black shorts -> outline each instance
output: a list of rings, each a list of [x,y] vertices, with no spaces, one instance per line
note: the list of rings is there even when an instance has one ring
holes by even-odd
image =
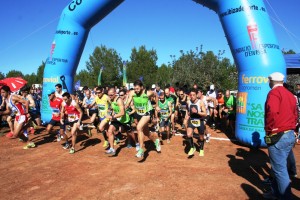
[[[40,118],[40,112],[37,110],[29,110],[29,113],[32,119]]]
[[[165,127],[170,125],[170,120],[169,119],[167,120],[161,119],[159,123],[159,127]]]
[[[74,127],[72,126],[78,122],[78,120],[76,120],[72,122],[67,122],[67,124],[68,124],[72,127]],[[82,123],[81,121],[80,126]]]
[[[136,121],[140,121],[140,119],[144,116],[150,116],[150,120],[151,122],[154,112],[154,110],[151,110],[147,112],[143,115],[140,115],[135,112],[134,114],[134,118],[138,120]]]
[[[195,128],[197,129],[199,134],[202,135],[203,135],[205,131],[205,127],[204,122],[201,118],[200,121],[200,122],[199,126],[196,126],[193,124],[191,119],[189,119],[188,122],[188,128],[190,128],[195,129]]]
[[[119,130],[120,126],[121,127],[127,132],[131,130],[131,127],[130,122],[126,123],[122,123],[118,121],[114,121],[116,120],[112,121],[111,121],[110,125],[112,125],[117,129],[115,130]]]
[[[89,115],[90,118],[93,114],[97,114],[95,115],[98,116],[98,110],[96,109],[89,109],[89,113],[88,111]]]
[[[53,126],[58,126],[59,124],[60,128],[61,129],[65,129],[65,125],[63,125],[59,122],[61,121],[58,121],[51,119],[49,123],[50,124]]]

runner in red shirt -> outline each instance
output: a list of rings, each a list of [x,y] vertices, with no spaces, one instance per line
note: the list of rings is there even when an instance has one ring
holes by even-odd
[[[23,133],[28,127],[29,126],[28,119],[30,116],[28,113],[29,103],[28,101],[24,99],[20,96],[15,94],[11,94],[10,88],[7,86],[3,86],[1,89],[1,95],[6,101],[6,110],[4,111],[0,111],[0,115],[4,114],[5,115],[9,114],[14,111],[16,118],[15,116],[14,128],[13,137],[10,138],[19,138],[23,141],[28,143],[22,148],[25,149],[36,147],[34,143],[29,141],[29,140]]]
[[[69,122],[71,127],[72,127],[71,131],[72,139],[72,146],[70,149],[70,154],[74,154],[75,152],[75,147],[77,135],[77,130],[80,128],[81,124],[81,119],[83,115],[83,113],[81,109],[74,99],[73,101],[71,95],[67,92],[66,92],[62,95],[63,99],[63,100],[61,112],[61,117],[60,121],[62,125],[63,124],[65,123],[64,121],[65,113],[67,114],[68,122]]]
[[[57,135],[57,141],[60,142],[62,137],[65,142],[65,144],[62,148],[67,149],[71,146],[70,145],[67,140],[68,137],[67,136],[65,133],[65,125],[61,124],[60,121],[60,114],[63,101],[63,99],[55,95],[55,91],[54,89],[48,91],[48,95],[50,104],[50,107],[52,111],[52,117],[46,129],[46,133],[49,134],[54,125],[55,126],[60,126],[60,129],[58,134]]]

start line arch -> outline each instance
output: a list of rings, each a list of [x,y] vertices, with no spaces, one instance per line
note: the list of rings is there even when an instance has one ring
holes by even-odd
[[[276,71],[286,75],[286,70],[284,58],[280,49],[263,0],[192,0],[198,3],[204,5],[218,14],[233,56],[238,69],[238,84],[236,130],[236,138],[241,142],[249,146],[262,147],[266,146],[264,139],[265,134],[264,129],[264,103],[269,90],[268,79],[268,75]],[[43,121],[50,121],[52,112],[49,107],[49,103],[47,91],[54,88],[55,84],[61,83],[67,87],[71,92],[73,89],[73,79],[89,33],[89,30],[125,0],[73,0],[62,12],[60,19],[51,48],[50,54],[46,62],[46,66],[44,71],[41,116]]]

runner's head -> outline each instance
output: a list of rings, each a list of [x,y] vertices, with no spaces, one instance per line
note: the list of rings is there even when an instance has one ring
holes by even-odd
[[[198,89],[198,90],[197,96],[200,100],[203,95],[203,89],[201,88]]]
[[[100,86],[99,85],[96,89],[96,94],[99,98],[103,98],[102,97],[104,93],[104,88]]]
[[[20,91],[22,96],[25,97],[29,94],[30,88],[30,87],[26,85],[24,86],[20,89]]]
[[[55,85],[56,91],[59,95],[62,91],[62,85],[58,83],[58,84]]]
[[[198,91],[197,89],[192,88],[190,92],[190,95],[191,101],[195,101],[197,99],[197,95]]]
[[[119,97],[123,99],[124,101],[126,97],[126,95],[125,97],[126,93],[125,90],[120,90],[119,95]]]
[[[162,92],[159,94],[159,99],[161,103],[162,101],[162,104],[165,100],[165,94],[166,93]]]
[[[55,90],[53,89],[49,89],[51,90],[48,90],[47,94],[48,92],[48,95],[49,99],[52,100],[55,98]]]
[[[91,91],[90,90],[86,90],[85,93],[87,98],[90,98],[91,96]]]
[[[134,83],[134,90],[136,94],[140,94],[142,92],[144,88],[143,84],[141,80],[136,80]]]
[[[6,99],[8,97],[11,92],[10,88],[9,87],[9,86],[4,85],[3,87],[2,85],[1,92],[1,96],[5,98]]]
[[[183,88],[180,88],[178,91],[178,95],[180,99],[183,99],[184,97],[184,93],[185,95]]]
[[[169,88],[165,88],[164,92],[166,97],[168,98],[170,95],[170,89]]]
[[[230,96],[230,91],[228,90],[226,90],[225,95],[228,99]]]
[[[116,91],[115,88],[110,88],[108,91],[108,95],[111,100],[115,100],[114,99],[116,95]]]
[[[63,97],[63,101],[67,104],[70,104],[72,100],[71,95],[67,92],[66,92],[61,96]]]

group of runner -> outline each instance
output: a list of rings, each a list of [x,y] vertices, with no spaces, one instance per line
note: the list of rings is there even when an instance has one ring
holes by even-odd
[[[104,141],[102,146],[106,149],[105,153],[109,155],[116,155],[116,144],[120,135],[122,136],[127,135],[127,148],[135,146],[136,152],[135,156],[139,158],[143,157],[145,150],[144,143],[146,135],[152,141],[157,152],[161,152],[161,143],[164,138],[169,144],[172,138],[177,132],[175,124],[179,123],[184,131],[185,140],[189,147],[188,155],[193,156],[196,150],[194,142],[194,133],[199,134],[199,138],[196,143],[199,148],[199,156],[204,156],[204,147],[205,139],[209,143],[209,135],[206,128],[207,122],[212,121],[211,125],[214,125],[215,110],[218,104],[218,97],[211,95],[212,91],[204,95],[202,90],[195,87],[190,90],[188,94],[182,89],[175,89],[169,86],[163,90],[154,85],[150,90],[145,88],[142,81],[138,80],[134,82],[134,88],[130,90],[110,88],[107,89],[100,86],[90,89],[86,87],[83,90],[84,97],[82,101],[75,95],[62,91],[62,84],[57,84],[54,88],[48,91],[49,105],[52,111],[52,117],[46,128],[46,133],[51,134],[53,127],[59,127],[59,131],[54,131],[57,135],[57,141],[62,141],[63,149],[69,149],[69,153],[72,154],[76,152],[76,143],[78,132],[87,132],[91,136],[91,129],[96,128],[98,132],[103,134]],[[4,85],[1,89],[1,96],[5,99],[6,107],[5,111],[0,111],[0,115],[4,115],[15,116],[14,124],[11,128],[11,132],[7,136],[11,138],[18,138],[26,143],[24,149],[32,148],[36,146],[29,138],[28,131],[31,125],[30,121],[34,120],[41,126],[39,117],[30,113],[30,97],[23,96],[11,93],[10,88]],[[232,97],[230,95],[219,110],[219,112],[229,112],[234,109],[233,102],[227,100]],[[81,124],[86,114],[88,116],[90,123]],[[71,136],[70,142],[65,130],[70,130]]]

